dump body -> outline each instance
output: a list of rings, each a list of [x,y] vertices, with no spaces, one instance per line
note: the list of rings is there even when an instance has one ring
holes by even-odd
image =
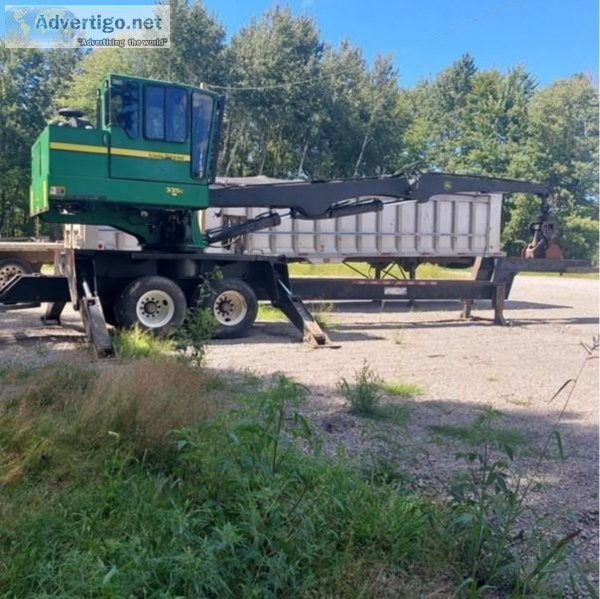
[[[311,262],[338,262],[350,259],[409,258],[446,258],[495,257],[504,255],[501,249],[501,228],[502,194],[483,194],[467,193],[439,195],[424,203],[408,202],[385,206],[380,213],[370,213],[316,221],[287,219],[278,227],[249,234],[231,243],[220,244],[213,249],[265,255],[285,255],[290,258],[301,258]],[[205,212],[203,229],[231,225],[262,213],[262,208],[209,208]],[[247,179],[256,183],[263,181],[267,183],[277,180],[262,177]]]

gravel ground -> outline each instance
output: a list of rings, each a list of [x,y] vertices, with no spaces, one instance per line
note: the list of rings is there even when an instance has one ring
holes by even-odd
[[[420,302],[412,311],[404,304],[349,303],[338,306],[327,318],[335,324],[329,336],[342,346],[338,349],[311,349],[289,338],[299,338],[289,323],[259,323],[245,340],[212,342],[208,352],[209,368],[247,369],[264,376],[281,371],[312,390],[306,412],[322,426],[330,449],[342,442],[350,456],[365,456],[384,451],[419,486],[430,488],[444,483],[456,465],[454,453],[461,448],[460,443],[432,434],[431,425],[469,423],[488,405],[504,413],[501,425],[523,432],[526,440],[515,463],[527,474],[537,471],[538,452],[553,429],[559,429],[567,459],[558,459],[555,443],[551,447],[551,459],[544,461],[539,469],[540,489],[530,494],[529,504],[557,518],[564,532],[581,531],[576,539],[578,559],[597,581],[598,534],[598,358],[588,358],[582,342],[589,344],[598,333],[598,284],[594,280],[518,276],[505,312],[512,326],[498,327],[484,321],[470,322],[458,321],[458,302]],[[14,361],[37,363],[52,359],[89,360],[75,313],[69,311],[64,318],[67,328],[41,327],[38,309],[0,313],[0,365]],[[389,402],[405,405],[409,421],[403,426],[349,416],[335,385],[342,376],[350,380],[366,361],[382,379],[418,383],[425,393],[412,399],[386,398]],[[553,400],[552,396],[566,380],[579,377],[565,409],[568,389]],[[475,315],[492,318],[488,304],[475,307]]]

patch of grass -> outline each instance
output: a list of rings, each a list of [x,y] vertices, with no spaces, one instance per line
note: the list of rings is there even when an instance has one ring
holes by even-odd
[[[257,321],[270,322],[280,322],[286,320],[285,316],[280,310],[269,304],[261,303],[258,308]]]
[[[378,419],[385,420],[397,425],[404,426],[408,421],[410,417],[410,411],[408,406],[395,404],[383,404],[378,406],[374,413],[373,418]]]
[[[323,263],[319,264],[301,263],[293,263],[289,265],[289,271],[291,276],[324,276],[339,277],[360,276],[343,263]],[[367,274],[369,270],[369,265],[364,262],[351,265],[362,273]]]
[[[350,596],[373,594],[382,565],[400,581],[433,545],[428,511],[439,509],[432,502],[419,498],[394,485],[370,483],[341,460],[321,456],[312,426],[297,412],[306,390],[284,377],[277,377],[262,390],[239,396],[223,410],[205,396],[201,371],[180,360],[140,360],[114,372],[96,375],[86,381],[86,391],[70,386],[71,401],[32,404],[21,395],[12,401],[13,409],[0,420],[0,449],[25,462],[33,447],[43,446],[37,469],[27,468],[2,489],[0,547],[0,594],[25,597],[43,593],[49,596],[256,596]],[[14,429],[21,429],[21,445],[15,444]],[[22,401],[33,409],[23,413]],[[0,472],[4,479],[6,464],[1,463]],[[59,388],[52,395],[63,397]]]
[[[322,328],[334,328],[334,323],[329,315],[333,308],[332,304],[328,303],[319,303],[311,306],[311,312],[315,320]],[[269,304],[261,303],[258,308],[257,321],[270,322],[283,322],[287,321],[287,317],[278,309]]]
[[[307,390],[284,376],[254,381],[245,376],[223,381],[186,361],[162,356],[96,370],[61,363],[46,365],[20,383],[0,408],[0,596],[124,597],[141,596],[232,597],[324,597],[415,596],[432,581],[443,581],[444,594],[478,596],[491,587],[501,596],[549,596],[544,584],[568,539],[550,545],[536,530],[522,540],[509,527],[520,508],[513,491],[508,461],[492,461],[487,446],[495,440],[494,429],[481,424],[484,446],[464,454],[472,478],[458,479],[446,497],[435,500],[409,490],[405,476],[386,461],[374,464],[367,477],[341,456],[329,457],[321,452],[319,436],[300,411]],[[378,378],[365,364],[352,385],[371,384]],[[489,413],[488,425],[497,417]]]
[[[34,366],[32,366],[17,364],[10,364],[12,365],[0,368],[0,381],[5,384],[18,384],[26,381],[38,369]]]
[[[27,475],[70,466],[74,448],[100,452],[106,447],[124,441],[132,455],[140,456],[151,449],[159,447],[170,430],[192,424],[212,413],[217,402],[211,378],[201,372],[195,372],[183,362],[169,357],[140,359],[123,367],[114,367],[99,374],[93,370],[62,363],[51,364],[38,370],[5,401],[0,420],[0,467],[3,473],[0,479],[5,483],[17,481]]]
[[[318,264],[300,263],[294,263],[289,265],[290,276],[304,276],[356,277],[361,276],[343,263],[322,263]],[[466,279],[471,277],[471,267],[451,268],[429,263],[422,263],[416,269],[416,279]],[[589,279],[598,279],[598,273],[551,273],[521,272],[518,276],[542,276]],[[351,265],[364,275],[372,275],[373,271],[367,263],[356,262]],[[402,278],[403,274],[399,266],[395,266],[389,271],[391,275]]]
[[[529,441],[526,433],[519,430],[495,425],[503,416],[501,412],[487,407],[482,413],[470,422],[464,425],[433,425],[429,427],[431,431],[439,435],[454,439],[470,445],[476,446],[486,442],[492,442],[500,446],[523,447],[527,445]]]
[[[118,329],[113,331],[112,336],[113,344],[117,357],[125,359],[136,359],[145,358],[167,354],[175,350],[175,344],[173,340],[155,335],[151,332],[141,330],[138,326],[130,329]]]
[[[423,394],[423,388],[414,383],[408,383],[397,381],[382,381],[378,383],[378,387],[384,392],[389,395],[404,397],[415,397]]]
[[[435,264],[424,263],[417,266],[416,277],[418,279],[465,279],[471,277],[471,267],[461,268],[449,268],[440,266]]]
[[[366,263],[352,263],[353,269],[343,263],[324,263],[320,264],[298,263],[289,264],[290,276],[310,276],[315,277],[319,276],[342,277],[356,277],[360,276],[355,270],[364,275],[373,275],[373,269]],[[420,279],[428,278],[449,279],[455,279],[468,278],[470,275],[470,268],[452,269],[433,264],[423,263],[417,268],[416,277]],[[394,266],[389,272],[390,275],[402,278],[403,274],[401,270],[398,266]]]
[[[335,328],[335,323],[331,316],[331,312],[333,311],[333,303],[317,303],[312,306],[311,309],[314,318],[318,325],[323,328],[330,329]]]

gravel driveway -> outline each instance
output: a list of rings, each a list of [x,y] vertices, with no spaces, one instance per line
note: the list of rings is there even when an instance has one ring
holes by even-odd
[[[567,459],[558,459],[555,444],[551,448],[552,459],[544,461],[540,471],[541,489],[530,495],[530,502],[559,519],[566,531],[581,530],[577,539],[579,559],[591,570],[597,569],[598,491],[598,358],[589,359],[581,343],[591,344],[598,331],[598,284],[594,280],[519,276],[505,310],[512,326],[498,327],[482,321],[466,322],[457,320],[460,307],[456,302],[419,302],[411,312],[404,304],[349,303],[338,306],[328,317],[334,324],[330,337],[342,346],[338,349],[311,349],[289,338],[298,339],[293,327],[285,323],[259,323],[245,340],[212,342],[208,354],[208,366],[217,369],[248,369],[262,375],[283,372],[312,390],[307,412],[325,428],[329,447],[343,442],[351,456],[366,455],[378,451],[388,452],[421,486],[430,487],[444,481],[455,466],[454,454],[461,442],[433,434],[431,425],[469,423],[488,405],[502,412],[501,425],[522,433],[528,448],[516,462],[526,472],[536,469],[537,455],[563,410],[568,390],[552,401],[551,397],[566,380],[580,376],[558,426]],[[74,312],[67,312],[64,322],[72,328],[41,327],[39,309],[0,313],[0,364],[16,361],[36,363],[58,358],[89,360]],[[348,414],[335,385],[341,377],[351,379],[365,360],[382,379],[416,383],[425,391],[420,397],[387,399],[405,406],[409,418],[403,427],[361,419]],[[491,318],[492,312],[486,304],[476,307],[474,314]]]

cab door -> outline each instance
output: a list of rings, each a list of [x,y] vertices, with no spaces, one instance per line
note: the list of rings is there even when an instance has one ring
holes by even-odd
[[[109,117],[110,146],[109,150],[110,176],[114,178],[176,183],[188,183],[192,180],[190,166],[190,92],[181,86],[155,83],[121,77],[112,76],[108,95],[109,105],[106,111]]]

